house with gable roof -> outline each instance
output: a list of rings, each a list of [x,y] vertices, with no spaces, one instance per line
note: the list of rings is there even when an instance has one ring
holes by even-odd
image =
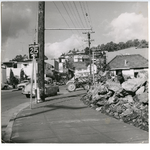
[[[148,60],[139,54],[134,54],[132,55],[118,55],[115,57],[107,64],[111,72],[112,71],[116,76],[118,73],[118,72],[122,71],[122,74],[125,75],[132,77],[132,78],[137,76],[138,72],[142,71],[143,70],[148,71]]]

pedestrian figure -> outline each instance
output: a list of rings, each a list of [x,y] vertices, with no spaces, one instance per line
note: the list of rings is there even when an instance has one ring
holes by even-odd
[[[120,70],[117,75],[117,79],[121,85],[124,81],[125,81],[123,75],[122,76],[122,71]]]

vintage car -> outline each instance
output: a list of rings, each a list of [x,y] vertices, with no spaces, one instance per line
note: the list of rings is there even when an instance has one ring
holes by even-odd
[[[59,92],[59,86],[56,85],[47,80],[45,80],[45,97],[47,97],[57,95],[57,92]],[[25,88],[22,89],[22,94],[26,95],[27,98],[30,98],[31,84],[32,83],[28,83],[25,87]],[[36,86],[35,88],[35,83],[33,83],[32,94],[33,97],[35,97],[35,90]]]
[[[75,76],[66,83],[67,87],[67,89],[69,92],[73,92],[74,91],[78,88],[82,88],[81,87],[85,89],[86,90],[90,89],[89,88],[89,81],[88,76],[75,75]]]
[[[25,80],[21,81],[21,83],[17,85],[17,89],[20,90],[22,90],[24,87],[25,89],[25,87],[29,82],[29,80]]]
[[[12,89],[12,86],[6,83],[1,83],[1,90],[5,90]]]

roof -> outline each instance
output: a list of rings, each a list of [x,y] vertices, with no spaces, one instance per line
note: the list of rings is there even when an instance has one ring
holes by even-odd
[[[7,62],[3,62],[2,64],[13,64],[18,62],[16,61],[11,61]]]
[[[87,67],[85,63],[83,62],[74,62],[73,64],[76,70],[77,68],[77,70],[80,69],[87,69]]]
[[[106,51],[107,62],[109,62],[117,55],[125,55],[130,54],[131,55],[135,54],[139,54],[144,57],[144,58],[149,59],[148,57],[149,55],[148,54],[148,50],[149,52],[148,48],[140,48],[136,49],[135,47],[130,47],[132,48],[128,48],[116,51],[110,52],[108,52]]]
[[[108,63],[108,67],[109,66],[111,70],[125,69],[129,69],[142,68],[148,68],[148,60],[142,56],[138,54],[133,54],[135,55],[119,55],[117,56]]]

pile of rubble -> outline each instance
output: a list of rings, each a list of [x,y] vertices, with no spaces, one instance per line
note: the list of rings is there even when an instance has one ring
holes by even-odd
[[[148,117],[148,88],[148,74],[144,72],[140,72],[137,78],[129,79],[121,84],[118,82],[113,81],[110,79],[105,82],[102,82],[98,83],[90,88],[86,95],[84,95],[81,99],[85,104],[91,107],[96,109],[96,110],[116,118],[127,123],[131,124],[144,130],[148,131],[149,122]]]

